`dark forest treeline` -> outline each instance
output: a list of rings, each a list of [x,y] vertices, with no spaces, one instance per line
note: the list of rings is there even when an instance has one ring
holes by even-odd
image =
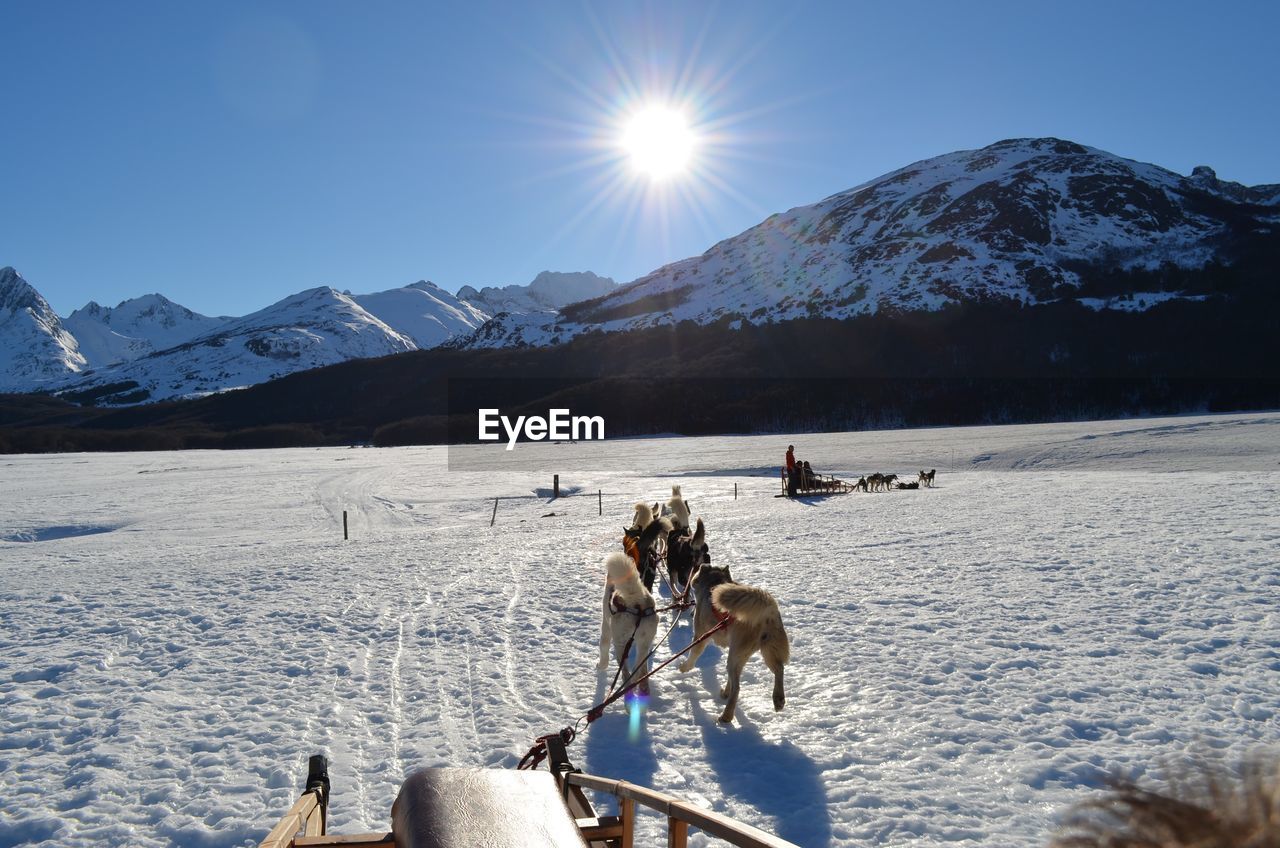
[[[57,398],[32,395],[0,397],[0,452],[307,446],[361,442],[394,445],[474,440],[477,408],[493,406],[513,415],[565,406],[576,414],[605,416],[610,436],[666,432],[694,434],[1029,422],[1131,415],[1280,407],[1280,341],[1274,327],[1280,301],[1271,271],[1229,272],[1207,266],[1195,288],[1205,301],[1172,300],[1141,313],[1090,310],[1072,301],[1026,307],[1006,302],[969,303],[927,313],[884,313],[841,321],[818,318],[731,329],[732,316],[707,326],[688,323],[622,334],[588,334],[553,348],[422,351],[374,360],[353,361],[202,399],[113,409],[74,405]],[[1173,271],[1124,272],[1127,291],[1161,291]],[[1085,282],[1098,295],[1111,288],[1111,279],[1100,275]]]

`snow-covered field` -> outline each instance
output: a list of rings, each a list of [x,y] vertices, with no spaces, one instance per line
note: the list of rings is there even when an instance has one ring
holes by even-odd
[[[600,698],[606,682],[594,669],[604,553],[614,550],[635,499],[663,500],[676,482],[708,526],[713,559],[778,596],[793,645],[785,712],[772,712],[767,671],[753,659],[734,726],[716,723],[721,651],[709,648],[694,673],[662,672],[636,738],[619,704],[569,748],[584,770],[657,786],[807,845],[1044,845],[1058,815],[1112,771],[1157,778],[1195,743],[1233,762],[1280,740],[1280,413],[1073,424],[794,436],[798,456],[838,475],[939,468],[937,489],[786,502],[773,497],[787,437],[660,439],[491,449],[450,472],[442,449],[347,449],[0,457],[0,844],[233,846],[255,843],[298,794],[309,753],[328,753],[334,785],[331,829],[346,833],[386,828],[394,792],[408,770],[436,764],[512,767],[537,736],[571,723]],[[551,503],[534,492],[549,487],[551,467],[585,494]],[[342,541],[342,510],[349,511],[351,540]],[[672,644],[688,644],[689,627],[678,626]]]

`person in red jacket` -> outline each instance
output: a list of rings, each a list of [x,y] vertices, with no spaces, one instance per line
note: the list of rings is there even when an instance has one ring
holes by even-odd
[[[795,496],[797,485],[797,465],[794,453],[794,445],[789,445],[787,450],[785,459],[786,463],[787,483],[788,495]]]

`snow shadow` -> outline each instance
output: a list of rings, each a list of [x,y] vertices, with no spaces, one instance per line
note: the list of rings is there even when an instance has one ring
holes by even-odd
[[[741,705],[733,727],[718,722],[719,704],[713,713],[708,713],[699,699],[693,699],[691,708],[694,720],[701,732],[707,763],[716,774],[725,795],[742,800],[777,821],[773,830],[781,838],[803,846],[828,846],[832,841],[831,816],[825,787],[818,764],[789,740],[774,745],[766,740],[754,726],[743,719]]]
[[[771,466],[752,466],[728,468],[693,470],[684,471],[667,475],[674,477],[689,478],[712,477],[779,477],[779,465]]]
[[[109,533],[120,528],[116,525],[62,525],[21,530],[0,536],[0,541],[17,542],[40,542],[91,535]]]
[[[701,735],[708,765],[717,775],[725,795],[741,799],[777,821],[776,834],[800,846],[826,846],[832,842],[831,818],[825,787],[819,765],[792,742],[769,743],[744,714],[741,700],[733,727],[717,721],[724,703],[718,697],[725,666],[725,651],[709,643],[690,675],[676,675],[677,680],[683,678],[685,691],[691,686],[697,691],[689,699],[692,717]],[[675,628],[671,635],[670,644],[672,652],[682,650],[692,642],[692,626]],[[765,671],[755,685],[772,685],[772,677]]]
[[[533,493],[536,498],[547,500],[555,500],[555,490],[551,487],[538,487],[533,490]],[[581,494],[583,490],[582,486],[570,486],[560,485],[559,496],[560,498]]]
[[[638,734],[630,733],[632,719],[630,705],[624,703],[624,699],[611,705],[599,719],[588,726],[585,750],[586,762],[584,769],[589,774],[625,780],[644,786],[652,786],[654,776],[658,769],[658,761],[646,725],[649,719],[647,711],[641,713]],[[597,810],[607,809],[616,815],[616,800],[612,796],[596,794]],[[607,696],[605,675],[601,674],[594,703],[600,703]],[[611,679],[614,671],[610,670],[607,676]]]

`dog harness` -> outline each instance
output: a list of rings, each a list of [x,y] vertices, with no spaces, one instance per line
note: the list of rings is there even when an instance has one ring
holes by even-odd
[[[641,619],[650,615],[656,615],[656,608],[651,606],[642,608],[636,607],[628,607],[619,595],[615,592],[611,598],[611,608],[613,614],[625,613],[629,613],[636,616]]]

